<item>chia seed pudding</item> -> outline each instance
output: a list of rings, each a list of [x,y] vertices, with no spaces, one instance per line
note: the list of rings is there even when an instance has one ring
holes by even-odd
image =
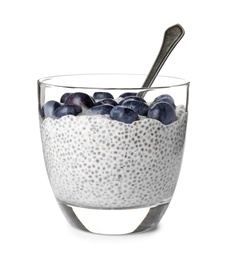
[[[42,142],[45,162],[51,186],[58,201],[66,204],[80,207],[109,209],[132,208],[155,206],[169,202],[174,192],[180,170],[184,146],[187,121],[187,113],[184,106],[180,105],[175,107],[176,117],[175,121],[168,124],[164,124],[158,120],[140,115],[138,119],[130,123],[127,123],[116,120],[112,120],[109,115],[103,114],[89,115],[91,114],[66,115],[59,118],[45,117],[40,124]]]

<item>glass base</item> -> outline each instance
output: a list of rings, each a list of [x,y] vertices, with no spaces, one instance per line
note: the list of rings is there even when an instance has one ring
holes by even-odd
[[[156,227],[168,207],[169,203],[162,204],[154,207],[150,207],[131,209],[94,209],[78,207],[73,206],[58,202],[59,205],[64,214],[67,219],[73,226],[85,231],[98,234],[116,235],[120,235],[132,233],[142,232],[152,230]]]

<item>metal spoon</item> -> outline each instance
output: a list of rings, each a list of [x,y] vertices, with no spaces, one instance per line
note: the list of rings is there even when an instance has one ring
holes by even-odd
[[[147,77],[142,86],[142,88],[147,89],[149,89],[153,83],[155,79],[162,67],[168,57],[172,51],[181,39],[184,36],[185,32],[182,26],[178,24],[168,28],[165,32],[162,45],[157,57]],[[142,97],[144,97],[147,91],[142,91],[137,94],[137,96]]]

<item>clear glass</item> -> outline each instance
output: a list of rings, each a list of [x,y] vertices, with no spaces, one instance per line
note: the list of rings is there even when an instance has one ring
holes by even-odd
[[[178,78],[163,76],[158,76],[151,89],[146,90],[144,97],[147,104],[151,105],[155,98],[164,94],[171,95],[175,102],[176,121],[165,125],[156,119],[149,118],[145,115],[138,117],[141,119],[130,123],[126,123],[111,119],[109,115],[93,115],[86,113],[87,108],[77,115],[66,115],[60,118],[43,117],[42,108],[45,103],[51,100],[60,101],[60,97],[65,93],[83,92],[91,96],[96,92],[109,92],[118,103],[121,99],[120,95],[126,92],[139,93],[146,76],[139,74],[78,74],[49,77],[38,80],[39,117],[44,159],[51,187],[59,205],[67,219],[72,225],[83,230],[101,234],[125,234],[150,230],[156,227],[166,210],[172,198],[177,182],[182,162],[187,124],[189,85],[188,81]]]

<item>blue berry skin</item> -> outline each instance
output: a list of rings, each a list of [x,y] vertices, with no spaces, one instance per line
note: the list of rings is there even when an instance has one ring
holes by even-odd
[[[139,118],[138,114],[134,111],[126,107],[117,105],[119,106],[114,106],[110,113],[110,115],[111,119],[115,120],[129,124],[135,121],[139,120]]]
[[[104,104],[106,105],[102,105],[91,107],[93,108],[88,109],[87,114],[90,115],[109,115],[111,110],[113,109],[113,106],[112,105]]]
[[[122,103],[129,99],[131,99],[144,102],[145,104],[146,102],[143,98],[135,96],[128,96],[124,98],[119,101],[119,105],[120,105],[124,104]]]
[[[136,96],[137,94],[138,93],[130,92],[126,92],[122,94],[118,97],[124,98],[130,96]]]
[[[95,103],[94,106],[98,106],[104,104],[115,106],[117,105],[117,103],[114,99],[108,98],[101,100]]]
[[[148,110],[148,114],[147,117],[150,118],[154,119],[159,120],[162,124],[167,125],[177,120],[175,109],[174,110],[173,106],[166,102],[159,102],[155,104]]]
[[[60,103],[65,103],[68,96],[72,94],[73,93],[66,93],[62,95],[60,99]]]
[[[62,117],[63,116],[69,115],[73,115],[75,116],[79,114],[79,113],[83,111],[82,110],[80,106],[72,105],[63,105],[59,107],[54,111],[54,115],[56,119],[57,117],[57,119]]]
[[[49,118],[54,118],[55,116],[54,117],[54,112],[57,108],[61,106],[61,104],[59,102],[52,100],[47,102],[42,106],[41,111],[41,116],[44,118],[51,117]]]
[[[114,99],[113,95],[111,93],[107,92],[96,92],[93,94],[93,98],[97,100],[109,98]]]
[[[66,105],[75,105],[83,107],[89,108],[93,107],[94,103],[91,97],[85,93],[79,92],[75,92],[77,93],[74,93],[68,96],[65,102]]]
[[[138,115],[145,116],[147,115],[149,106],[145,103],[141,101],[139,101],[132,99],[128,99],[122,103],[122,106],[129,108],[136,112]]]
[[[176,108],[174,100],[171,96],[167,94],[164,94],[159,96],[157,97],[156,97],[151,106],[152,106],[156,103],[160,102],[164,102],[168,103],[174,107],[175,108]]]

